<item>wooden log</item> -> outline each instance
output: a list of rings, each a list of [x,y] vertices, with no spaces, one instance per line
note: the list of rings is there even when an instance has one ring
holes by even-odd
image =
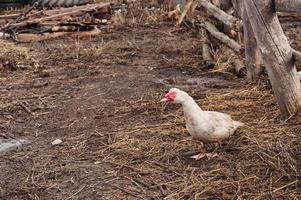
[[[250,1],[243,1],[246,10],[255,35],[256,40],[262,55],[264,65],[265,65],[275,96],[281,112],[284,117],[289,118],[296,114],[301,109],[301,85],[297,75],[297,71],[292,61],[293,55],[292,50],[278,20],[272,0],[254,0]]]
[[[207,30],[211,35],[227,45],[228,46],[235,51],[239,53],[241,53],[242,48],[241,47],[237,42],[230,38],[226,35],[218,30],[213,24],[207,21],[206,21],[200,25]]]
[[[214,68],[215,64],[211,54],[211,52],[209,44],[206,42],[204,42],[202,46],[202,51],[203,63],[205,67],[206,68],[210,68],[208,69]]]
[[[237,29],[224,24],[223,22],[218,20],[216,26],[220,31],[226,34],[231,38],[235,40],[239,39],[238,38],[238,33],[239,33]],[[234,10],[232,6],[232,4],[231,0],[220,0],[216,1],[212,1],[212,4],[226,13],[230,16],[233,14]]]
[[[40,34],[26,33],[17,34],[16,41],[21,42],[27,43],[30,42],[36,42],[45,40],[59,37],[63,36],[67,36],[75,39],[75,38],[79,39],[78,38],[82,39],[85,38],[90,38],[93,36],[100,34],[101,31],[97,28],[95,28],[93,29],[88,31],[74,32],[58,32],[48,33],[50,32]]]
[[[247,75],[246,65],[245,67],[244,63],[239,59],[240,58],[234,57],[232,63],[234,67],[236,73],[238,77],[243,77]]]
[[[284,12],[294,12],[301,13],[301,0],[274,0],[275,7],[277,11]]]
[[[203,63],[203,67],[211,69],[212,68],[214,68],[215,64],[213,57],[211,53],[212,53],[210,46],[210,42],[207,31],[203,28],[201,28],[201,32],[203,40],[204,41],[202,45],[202,55]]]
[[[260,51],[257,45],[256,39],[254,35],[253,30],[250,23],[247,13],[243,5],[242,13],[243,23],[243,28],[245,52],[245,59],[247,72],[247,76],[250,81],[257,81],[262,73],[263,72],[263,68],[261,64],[261,61],[262,63]]]
[[[241,20],[228,14],[222,10],[215,6],[209,2],[205,0],[198,0],[199,4],[203,7],[211,14],[217,19],[227,26],[231,29],[239,30],[241,26]]]
[[[221,50],[224,56],[225,55],[228,59],[228,61],[231,65],[231,71],[233,71],[238,77],[242,77],[246,75],[246,71],[247,71],[245,66],[241,59],[241,57],[236,54],[232,49],[225,45],[222,45]]]

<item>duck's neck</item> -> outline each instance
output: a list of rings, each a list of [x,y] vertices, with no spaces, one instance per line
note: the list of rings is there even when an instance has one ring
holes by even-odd
[[[185,100],[182,104],[184,112],[185,113],[190,113],[201,112],[202,110],[194,100],[192,97],[188,96],[186,102]]]

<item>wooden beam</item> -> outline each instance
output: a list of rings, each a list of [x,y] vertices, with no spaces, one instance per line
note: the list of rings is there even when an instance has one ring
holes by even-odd
[[[282,114],[285,118],[289,118],[296,114],[301,109],[301,85],[297,75],[297,71],[292,61],[293,56],[293,52],[283,31],[275,11],[272,0],[252,0],[248,1],[243,1],[246,10],[259,48],[262,55],[264,65],[265,65],[273,90]]]

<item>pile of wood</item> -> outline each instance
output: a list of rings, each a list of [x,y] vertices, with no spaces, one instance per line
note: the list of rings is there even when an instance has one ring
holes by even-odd
[[[25,12],[21,14],[0,15],[0,30],[2,37],[10,38],[20,42],[28,42],[39,41],[51,38],[53,38],[65,35],[77,37],[89,37],[93,35],[99,34],[101,28],[109,24],[109,20],[112,13],[112,4],[108,3],[97,3],[67,8],[60,8],[49,10],[43,10],[39,11],[34,9],[34,6],[30,8]]]
[[[195,16],[192,20],[186,19],[191,24],[206,32],[203,47],[203,58],[205,67],[214,67],[214,60],[210,54],[210,46],[213,46],[210,39],[213,37],[220,41],[216,46],[222,50],[231,60],[231,64],[240,76],[245,71],[250,81],[257,81],[265,68],[283,116],[289,118],[297,113],[301,108],[301,89],[300,80],[295,65],[301,61],[301,53],[291,47],[285,35],[278,18],[283,12],[300,15],[301,11],[301,0],[252,0],[248,1],[230,0],[189,0],[186,5],[177,23],[180,26],[189,10],[192,12],[198,7],[192,5],[198,5],[199,16]]]
[[[215,1],[217,0],[211,2],[206,0],[189,0],[183,10],[178,20],[177,25],[181,24],[189,21],[189,24],[193,24],[194,27],[201,29],[204,37],[204,41],[202,49],[203,55],[204,67],[209,68],[214,68],[215,64],[214,59],[210,52],[212,52],[210,47],[214,46],[211,39],[213,37],[220,41],[223,44],[219,44],[219,48],[230,58],[229,60],[231,65],[239,77],[246,75],[246,68],[241,60],[242,60],[243,46],[241,43],[242,20],[238,17],[230,15],[233,11],[232,5],[227,7],[228,11],[224,11],[220,5],[220,1]],[[191,13],[194,13],[194,17],[188,19],[186,15]],[[218,28],[215,24],[219,24]],[[195,13],[195,10],[200,11]],[[210,17],[212,16],[215,20]]]

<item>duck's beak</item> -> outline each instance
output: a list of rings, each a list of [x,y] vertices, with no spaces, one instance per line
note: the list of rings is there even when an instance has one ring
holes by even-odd
[[[166,98],[164,98],[159,101],[161,102],[167,102],[169,100]]]
[[[166,91],[165,92],[164,98],[159,101],[161,102],[169,102],[169,93],[170,92]]]

